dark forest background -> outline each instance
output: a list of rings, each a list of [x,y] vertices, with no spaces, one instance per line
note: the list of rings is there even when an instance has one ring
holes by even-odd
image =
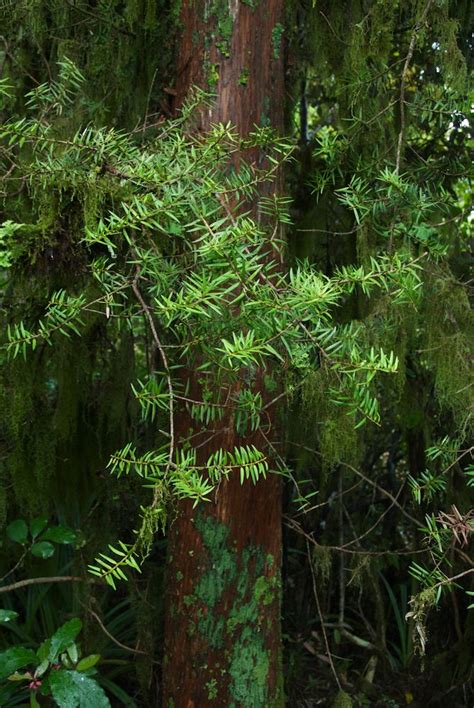
[[[397,374],[381,373],[369,384],[379,407],[361,426],[357,405],[334,394],[334,374],[305,361],[324,356],[301,346],[275,378],[286,394],[278,413],[278,454],[284,462],[282,596],[283,672],[286,705],[469,706],[474,702],[473,650],[474,640],[472,535],[474,471],[472,464],[472,189],[472,6],[468,0],[287,1],[284,21],[272,28],[272,54],[284,65],[286,138],[293,154],[283,167],[287,206],[285,267],[304,262],[328,278],[350,267],[374,267],[371,258],[407,253],[421,267],[412,283],[406,276],[399,299],[387,288],[372,299],[359,284],[331,314],[331,323],[340,333],[341,347],[380,348],[398,358]],[[107,246],[88,246],[82,236],[122,193],[105,147],[96,182],[78,176],[78,163],[62,164],[54,177],[55,154],[39,168],[25,121],[50,122],[56,139],[71,140],[85,127],[121,130],[140,146],[152,143],[179,113],[176,103],[182,11],[175,0],[3,0],[0,9],[0,191],[0,315],[1,319],[0,422],[0,650],[35,649],[71,618],[81,618],[81,656],[101,655],[94,675],[113,705],[151,706],[161,701],[167,532],[154,534],[142,567],[114,590],[86,569],[117,538],[129,542],[141,506],[149,504],[150,490],[138,476],[108,474],[109,457],[132,439],[143,451],[155,447],[161,419],[144,419],[136,391],[159,359],[144,315],[125,308],[122,319],[88,309],[79,329],[15,352],[13,330],[21,321],[32,331],[47,309],[52,293],[95,294],[91,263],[98,255],[108,257]],[[207,7],[223,61],[230,35],[228,3],[214,0]],[[35,690],[0,675],[0,705],[26,705]],[[206,66],[207,91],[218,90],[218,63]],[[239,86],[244,90],[249,74],[242,71]],[[173,161],[172,149],[163,148],[164,160]],[[53,84],[59,95],[42,99]],[[244,2],[249,12],[260,3]]]

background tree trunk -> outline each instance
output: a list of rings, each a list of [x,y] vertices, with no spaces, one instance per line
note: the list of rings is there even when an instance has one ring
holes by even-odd
[[[255,486],[249,481],[242,486],[236,473],[221,485],[213,503],[193,510],[190,504],[183,503],[169,533],[169,552],[163,672],[163,701],[165,706],[187,707],[211,705],[264,707],[283,705],[280,621],[281,507],[280,478],[273,474]],[[230,121],[243,136],[257,125],[269,125],[282,132],[284,121],[284,76],[282,44],[284,0],[260,2],[185,0],[181,15],[183,27],[178,56],[176,106],[180,105],[194,84],[217,93],[212,109],[200,111],[198,130],[206,130],[211,123]],[[210,439],[207,430],[197,431],[200,460],[206,460],[211,452],[220,447],[231,449],[236,445],[249,444],[268,447],[260,432],[244,438],[237,436],[228,416],[216,424],[222,427]],[[177,423],[183,436],[192,423],[185,413]],[[264,399],[268,400],[261,371],[258,384]],[[275,439],[275,421],[270,418],[267,433]],[[261,162],[264,155],[252,154],[251,159]],[[270,189],[280,189],[277,182]]]

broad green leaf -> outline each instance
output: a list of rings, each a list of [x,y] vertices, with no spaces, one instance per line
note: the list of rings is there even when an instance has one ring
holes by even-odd
[[[50,639],[50,644],[48,658],[50,661],[54,661],[58,655],[73,643],[82,628],[82,621],[78,618],[73,618],[60,627]]]
[[[54,553],[54,546],[50,543],[46,541],[41,541],[34,544],[31,548],[31,552],[34,556],[45,559],[51,557]]]
[[[35,677],[40,677],[46,672],[50,665],[50,662],[46,659],[45,658],[36,668],[35,673]]]
[[[11,621],[16,619],[18,617],[18,613],[12,610],[10,610],[0,609],[0,623],[7,623]]]
[[[28,536],[28,528],[26,522],[22,519],[18,519],[8,524],[6,531],[9,538],[13,541],[22,544],[22,545],[26,543]]]
[[[85,671],[93,667],[99,662],[101,658],[99,654],[92,654],[80,660],[75,669],[80,672]]]
[[[42,540],[49,541],[60,544],[73,544],[76,539],[76,533],[71,529],[63,525],[59,525],[48,528],[42,536]]]
[[[23,647],[12,647],[0,653],[0,679],[5,679],[18,670],[32,664],[35,665],[37,662],[36,654],[31,650]]]
[[[105,693],[95,680],[83,673],[61,669],[58,671],[53,671],[50,676],[50,686],[53,697],[59,708],[110,708],[110,703]]]
[[[24,681],[22,680],[30,679],[31,674],[28,672],[21,673],[17,671],[16,671],[8,677],[8,681],[13,682]],[[0,693],[0,697],[1,699],[1,695]]]
[[[43,642],[40,646],[37,651],[37,655],[40,660],[43,661],[48,659],[51,643],[51,639],[49,638]]]
[[[31,521],[30,526],[30,530],[33,540],[43,531],[46,526],[48,522],[47,517],[39,517]]]
[[[68,646],[66,651],[72,664],[76,664],[78,660],[78,651],[77,646],[75,642],[74,642]]]

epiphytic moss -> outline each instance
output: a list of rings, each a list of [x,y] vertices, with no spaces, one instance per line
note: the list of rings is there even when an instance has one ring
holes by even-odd
[[[272,31],[272,41],[273,55],[275,59],[278,59],[280,55],[282,36],[284,31],[284,27],[281,23],[277,23],[274,27]]]
[[[247,86],[248,85],[249,77],[249,70],[248,68],[244,68],[241,73],[238,81],[239,85],[243,86]]]
[[[217,679],[213,679],[206,683],[206,687],[208,691],[208,699],[211,700],[215,699],[217,696]]]
[[[224,57],[230,57],[230,48],[234,21],[227,0],[213,0],[208,6],[205,16],[205,20],[208,21],[213,17],[215,18],[216,28],[215,32],[216,46]]]
[[[209,86],[214,88],[217,84],[219,80],[219,65],[217,64],[210,64],[209,66],[207,78]]]

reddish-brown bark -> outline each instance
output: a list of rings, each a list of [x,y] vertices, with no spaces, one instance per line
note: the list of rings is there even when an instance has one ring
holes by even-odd
[[[217,98],[211,111],[202,114],[202,127],[207,127],[210,122],[232,122],[243,136],[253,129],[254,125],[270,122],[278,130],[283,130],[284,120],[284,78],[282,30],[284,21],[284,0],[256,0],[248,4],[238,0],[217,0],[213,2],[202,0],[184,0],[181,15],[183,29],[178,54],[176,94],[177,106],[182,103],[191,86],[199,86],[217,93]],[[228,57],[223,55],[216,45],[223,37],[219,34],[219,21],[227,17],[233,18],[231,38],[228,43]],[[215,86],[209,85],[209,72],[211,65],[215,67],[219,78]],[[212,11],[213,6],[217,11],[204,21],[206,14]]]
[[[177,518],[170,529],[163,676],[163,705],[192,708],[210,705],[259,707],[282,704],[280,661],[280,603],[279,580],[281,553],[281,494],[279,477],[271,475],[254,486],[250,481],[242,485],[237,473],[221,484],[213,502],[193,510],[189,503],[182,504]],[[243,136],[257,125],[269,125],[282,132],[284,116],[284,69],[280,46],[285,0],[269,0],[247,4],[238,0],[220,1],[184,0],[181,14],[182,30],[177,71],[176,99],[178,108],[193,85],[211,89],[217,94],[213,107],[200,112],[198,130],[206,130],[211,123],[230,121]],[[197,431],[194,441],[202,461],[219,447],[227,448],[250,443],[265,449],[266,442],[259,432],[243,439],[235,435],[230,415],[220,422],[221,429],[210,438],[207,430]],[[265,433],[275,435],[274,414],[270,408]],[[184,436],[190,425],[190,420],[184,413],[177,428]],[[211,88],[207,82],[210,70],[218,80]],[[226,37],[221,36],[225,21]]]

